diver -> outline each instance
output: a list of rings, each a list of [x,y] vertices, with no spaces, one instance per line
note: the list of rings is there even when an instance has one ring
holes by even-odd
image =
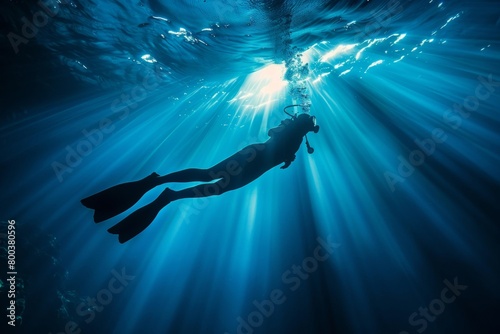
[[[177,191],[167,188],[152,202],[135,211],[119,223],[108,229],[110,233],[119,235],[119,242],[124,243],[137,235],[150,225],[160,211],[171,202],[180,199],[213,196],[242,187],[255,180],[267,171],[282,163],[281,169],[287,169],[295,159],[295,155],[299,148],[305,135],[308,152],[313,154],[314,150],[309,144],[307,137],[308,132],[318,133],[319,127],[316,123],[316,118],[305,113],[298,115],[292,115],[285,110],[300,105],[291,105],[284,108],[284,112],[292,117],[281,121],[280,125],[268,131],[269,139],[265,142],[250,145],[210,168],[206,169],[191,168],[161,176],[154,173],[140,180],[117,185],[81,200],[82,205],[94,210],[94,221],[98,223],[120,214],[131,207],[148,191],[161,184],[172,182],[209,182]]]

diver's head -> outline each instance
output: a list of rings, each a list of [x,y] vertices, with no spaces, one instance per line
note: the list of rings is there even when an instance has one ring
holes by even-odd
[[[318,133],[319,129],[319,127],[316,123],[316,117],[303,113],[305,114],[301,114],[296,117],[295,122],[297,122],[297,126],[304,132],[304,135],[311,131],[315,133]]]
[[[306,140],[306,144],[309,155],[310,154],[314,153],[314,148],[311,147],[307,138],[307,133],[310,132],[318,133],[319,129],[319,127],[316,123],[316,117],[304,113],[300,115],[295,117],[295,123],[300,132],[302,136],[305,136]]]
[[[310,132],[318,133],[320,127],[316,123],[316,116],[311,116],[307,113],[303,113],[297,116],[297,114],[293,115],[287,112],[286,109],[292,107],[296,107],[300,106],[304,107],[304,105],[293,104],[295,105],[290,105],[285,107],[283,111],[288,115],[292,117],[292,121],[290,122],[294,125],[290,128],[293,129],[293,133],[296,135],[305,136],[307,149],[309,154],[314,153],[314,149],[310,145],[307,137],[307,133]]]

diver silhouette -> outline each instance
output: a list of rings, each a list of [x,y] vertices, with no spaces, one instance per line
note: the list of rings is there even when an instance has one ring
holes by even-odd
[[[191,168],[161,176],[155,172],[140,180],[117,185],[81,200],[82,205],[94,210],[94,221],[98,223],[120,214],[131,207],[148,191],[161,184],[172,182],[215,182],[203,184],[177,191],[167,188],[152,202],[137,210],[117,224],[107,230],[111,233],[119,235],[119,242],[123,243],[133,238],[150,225],[160,211],[171,202],[180,199],[213,196],[242,187],[255,180],[267,171],[284,162],[282,169],[288,168],[295,159],[295,154],[300,147],[304,136],[306,137],[306,144],[309,154],[313,153],[314,149],[310,146],[306,136],[308,132],[318,133],[319,129],[315,117],[305,113],[298,115],[290,115],[285,109],[299,105],[291,105],[284,108],[284,112],[292,117],[281,121],[280,125],[268,131],[269,139],[265,142],[250,145],[210,168],[205,169]]]

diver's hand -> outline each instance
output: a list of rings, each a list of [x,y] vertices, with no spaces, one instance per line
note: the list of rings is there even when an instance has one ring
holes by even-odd
[[[279,168],[284,169],[285,169],[289,167],[292,161],[293,163],[294,159],[295,161],[296,155],[292,155],[294,156],[289,160],[285,161],[284,165]]]

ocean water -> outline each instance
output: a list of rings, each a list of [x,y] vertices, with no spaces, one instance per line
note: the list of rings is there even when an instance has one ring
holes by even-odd
[[[1,3],[1,144],[2,262],[0,291],[5,308],[15,299],[15,311],[6,310],[1,325],[11,333],[256,333],[500,333],[499,245],[500,143],[500,3],[496,1],[241,1],[43,1],[5,1]],[[292,104],[302,105],[294,110],[315,115],[321,130],[307,137],[316,151],[309,155],[304,144],[289,169],[274,168],[244,188],[203,199],[186,199],[170,203],[144,232],[124,245],[106,230],[134,210],[154,200],[165,186],[150,191],[134,208],[106,222],[93,224],[92,211],[82,206],[79,200],[113,185],[139,179],[153,172],[164,174],[190,167],[209,167],[248,144],[267,140],[267,130],[287,117],[282,108]],[[8,240],[15,227],[15,268],[8,269]],[[10,313],[15,313],[15,327],[8,324]],[[186,184],[174,183],[171,189],[182,189]],[[15,285],[6,279],[15,275]]]

